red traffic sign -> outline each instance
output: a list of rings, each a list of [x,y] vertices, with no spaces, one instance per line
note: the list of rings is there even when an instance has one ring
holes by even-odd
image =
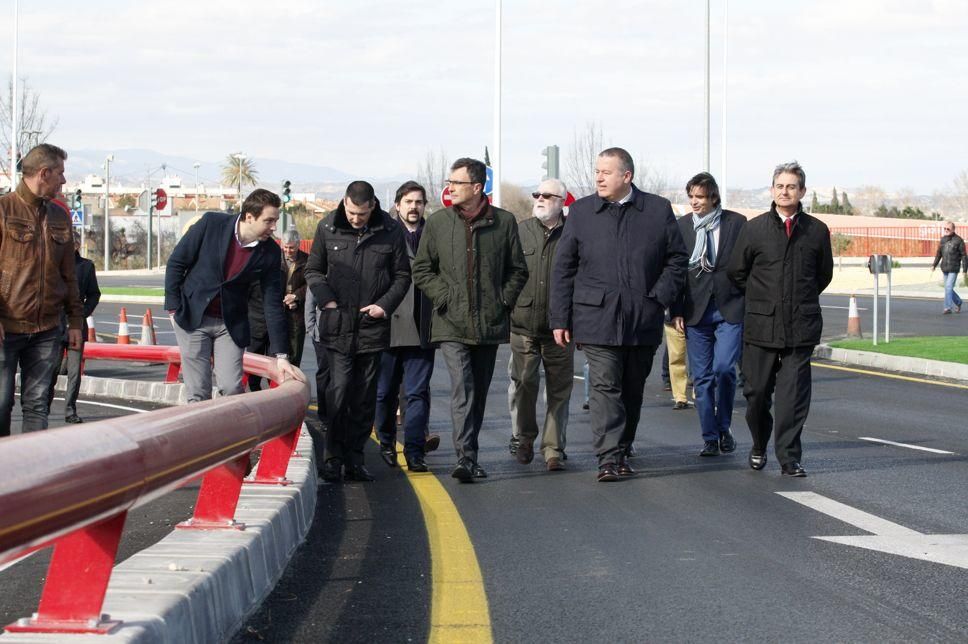
[[[442,191],[440,196],[440,200],[444,208],[450,208],[453,204],[449,187],[445,186]],[[493,197],[491,194],[487,194],[486,197],[489,203],[493,203]]]
[[[569,192],[566,192],[566,196],[563,205],[564,207],[568,207],[576,201],[576,199],[573,194]]]
[[[158,210],[164,210],[167,205],[167,194],[162,188],[158,188],[155,193],[156,198],[155,209]]]

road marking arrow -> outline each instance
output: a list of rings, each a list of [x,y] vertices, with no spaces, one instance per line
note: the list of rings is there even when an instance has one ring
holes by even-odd
[[[812,538],[876,551],[968,569],[968,534],[926,535],[812,492],[777,492],[782,496],[851,525],[867,532],[873,533],[873,536],[857,536],[835,537],[820,536]]]

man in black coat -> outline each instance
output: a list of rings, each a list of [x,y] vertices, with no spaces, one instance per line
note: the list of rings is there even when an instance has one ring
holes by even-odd
[[[674,328],[685,333],[687,359],[694,385],[695,399],[704,444],[699,456],[710,457],[735,451],[736,443],[730,430],[736,385],[736,366],[742,351],[744,300],[742,292],[729,280],[726,270],[737,239],[747,220],[738,213],[722,209],[717,182],[711,174],[704,172],[691,178],[685,187],[693,214],[683,216],[678,222],[687,250],[691,250],[686,286],[672,312]]]
[[[215,212],[205,213],[178,242],[167,263],[165,279],[165,308],[172,317],[177,342],[181,353],[183,374],[189,403],[212,397],[212,356],[218,387],[222,395],[242,393],[242,356],[250,338],[247,310],[249,288],[254,281],[260,283],[271,347],[282,375],[306,382],[302,372],[288,362],[288,330],[282,303],[280,262],[282,253],[271,237],[279,218],[280,198],[269,190],[257,189],[244,200],[240,215]]]
[[[643,396],[644,383],[650,371],[655,350],[661,341],[664,311],[673,304],[683,286],[688,258],[669,200],[640,191],[632,184],[634,163],[626,150],[612,147],[600,153],[596,162],[596,195],[584,197],[572,205],[558,245],[553,269],[548,321],[556,342],[563,347],[573,340],[582,346],[588,360],[591,383],[590,412],[599,467],[598,480],[604,482],[635,474],[626,457],[636,433]]]
[[[410,285],[410,267],[402,227],[380,208],[372,186],[363,180],[350,183],[339,207],[318,224],[305,272],[306,281],[317,302],[317,322],[321,344],[326,348],[330,381],[326,404],[328,422],[322,478],[330,482],[339,481],[344,467],[346,480],[373,481],[373,477],[364,466],[363,451],[374,421],[377,378],[381,352],[389,346],[390,332],[389,317],[402,301]]]
[[[744,343],[742,369],[745,379],[744,392],[748,405],[746,417],[753,443],[749,458],[750,468],[760,471],[767,463],[766,448],[775,426],[775,452],[784,475],[799,477],[807,475],[800,463],[802,452],[800,436],[809,411],[811,395],[811,355],[820,338],[823,326],[819,296],[832,280],[833,262],[829,228],[819,220],[803,212],[801,202],[805,192],[805,173],[797,162],[778,165],[774,172],[772,186],[773,203],[769,211],[749,220],[737,240],[728,269],[729,278],[745,293]]]
[[[83,349],[88,333],[87,318],[91,316],[98,305],[101,295],[97,281],[94,262],[80,256],[81,236],[76,229],[73,234],[75,257],[75,271],[83,318],[80,348],[70,348],[67,333],[66,311],[63,319],[64,335],[62,343],[63,350],[67,353],[61,369],[54,370],[50,386],[49,400],[53,399],[54,391],[58,377],[62,369],[66,369],[67,377],[67,384],[65,392],[65,422],[72,424],[82,423],[83,419],[76,414],[76,403],[79,393]]]

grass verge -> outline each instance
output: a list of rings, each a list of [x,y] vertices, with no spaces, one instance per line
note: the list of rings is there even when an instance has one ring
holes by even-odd
[[[968,336],[936,336],[932,337],[915,337],[893,338],[890,343],[879,342],[878,346],[873,346],[871,339],[862,339],[840,340],[829,343],[831,347],[853,350],[867,351],[900,356],[913,357],[964,364],[968,364]]]
[[[149,296],[164,296],[164,287],[105,287],[101,286],[100,290],[102,294],[109,295]]]

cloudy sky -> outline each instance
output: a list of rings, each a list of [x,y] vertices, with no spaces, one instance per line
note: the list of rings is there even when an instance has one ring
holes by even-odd
[[[20,76],[28,79],[59,124],[53,141],[69,149],[143,148],[213,162],[236,150],[251,156],[317,164],[369,179],[413,174],[430,151],[456,156],[480,156],[493,139],[494,7],[492,2],[299,0],[281,2],[210,0],[147,2],[50,0],[40,3],[20,1]],[[749,188],[767,185],[775,163],[796,158],[805,166],[810,185],[872,185],[927,193],[945,188],[968,163],[968,85],[963,78],[968,66],[968,3],[952,0],[815,0],[799,3],[735,0],[729,4],[727,98],[728,185]],[[503,8],[503,156],[505,180],[532,185],[540,179],[543,146],[559,144],[564,167],[577,135],[593,124],[602,129],[606,144],[620,145],[670,179],[682,182],[702,167],[704,3],[634,0],[537,2],[530,0],[505,0]],[[713,173],[721,174],[724,0],[713,0]],[[13,0],[0,0],[0,74],[11,74]]]

